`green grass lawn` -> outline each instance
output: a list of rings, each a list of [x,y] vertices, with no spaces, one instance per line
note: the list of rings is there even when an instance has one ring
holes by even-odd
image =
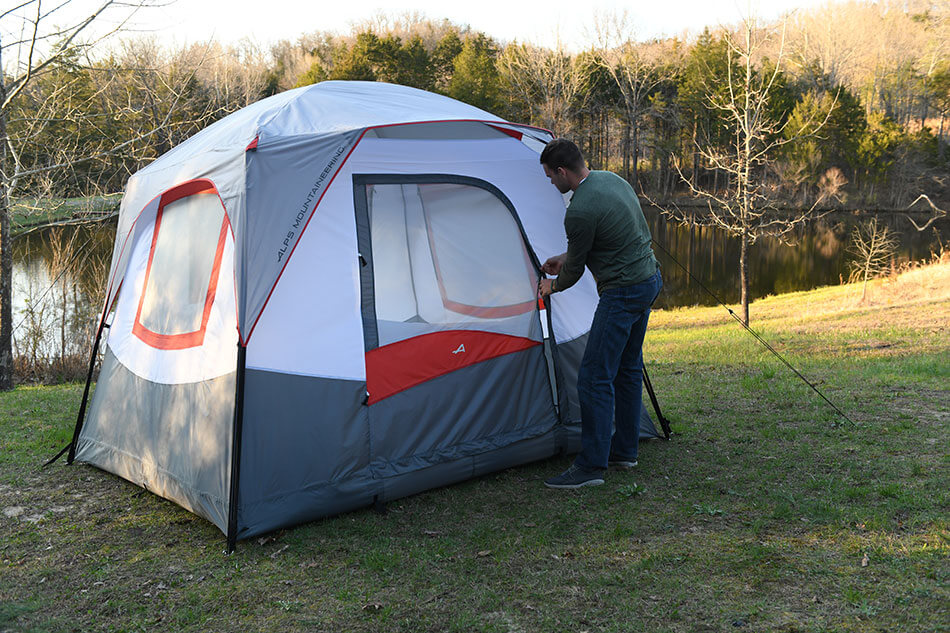
[[[24,387],[0,396],[0,631],[681,631],[950,631],[950,433],[950,263],[914,271],[870,289],[871,304],[857,304],[860,289],[845,286],[769,298],[752,304],[753,326],[856,422],[846,422],[720,309],[698,308],[653,313],[645,356],[664,411],[673,422],[674,440],[644,443],[636,471],[609,474],[606,485],[572,492],[545,489],[542,480],[569,465],[567,456],[519,467],[391,503],[385,515],[366,509],[241,542],[234,555],[224,556],[225,538],[209,523],[129,483],[85,465],[38,467],[70,439],[82,386]]]

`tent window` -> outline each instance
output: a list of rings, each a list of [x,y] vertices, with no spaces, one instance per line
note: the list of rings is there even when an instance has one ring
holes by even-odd
[[[520,228],[508,207],[494,192],[484,187],[448,182],[414,182],[402,184],[365,184],[366,206],[369,222],[373,264],[373,280],[378,340],[380,346],[422,334],[449,329],[475,329],[524,336],[533,317],[536,322],[536,297],[537,273],[525,246]]]
[[[223,205],[216,191],[208,181],[196,181],[198,185],[190,183],[164,194],[157,212],[143,289],[133,329],[134,334],[149,345],[163,349],[181,349],[202,345],[215,295],[228,227]]]

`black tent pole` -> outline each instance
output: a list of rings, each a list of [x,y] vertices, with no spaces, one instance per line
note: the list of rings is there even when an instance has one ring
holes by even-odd
[[[67,460],[67,464],[72,464],[74,460],[78,438],[82,428],[93,374],[99,346],[101,339],[102,333],[105,327],[105,316],[102,317],[98,328],[90,359],[86,382],[80,408],[78,414],[73,436],[69,448]]]
[[[243,414],[246,358],[246,347],[239,342],[236,381],[235,404],[232,439],[230,483],[229,490],[229,505],[227,533],[227,553],[231,554],[235,550],[237,537],[238,523],[238,511],[241,452],[243,429]]]
[[[647,391],[656,414],[664,432],[665,439],[669,440],[671,436],[671,431],[669,421],[663,416],[651,382],[648,375],[644,364],[642,368],[643,379],[643,383]]]

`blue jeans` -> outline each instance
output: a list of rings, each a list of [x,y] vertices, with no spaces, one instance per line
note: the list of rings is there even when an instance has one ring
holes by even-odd
[[[581,451],[574,462],[577,466],[587,469],[606,469],[609,454],[634,461],[638,454],[640,412],[642,405],[642,347],[651,307],[663,285],[660,270],[647,280],[630,286],[605,290],[600,296],[578,375],[578,391],[582,422]]]

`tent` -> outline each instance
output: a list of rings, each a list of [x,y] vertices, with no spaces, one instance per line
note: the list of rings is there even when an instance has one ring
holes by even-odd
[[[509,122],[453,99],[402,86],[381,83],[329,81],[285,92],[255,103],[211,125],[132,176],[122,199],[100,333],[104,348],[100,376],[86,416],[84,399],[69,457],[117,474],[211,521],[227,534],[229,549],[240,539],[576,449],[580,439],[575,377],[596,302],[596,287],[588,272],[576,288],[539,306],[536,293],[540,261],[564,250],[564,199],[543,175],[538,156],[550,132]],[[643,436],[659,435],[643,409]]]

